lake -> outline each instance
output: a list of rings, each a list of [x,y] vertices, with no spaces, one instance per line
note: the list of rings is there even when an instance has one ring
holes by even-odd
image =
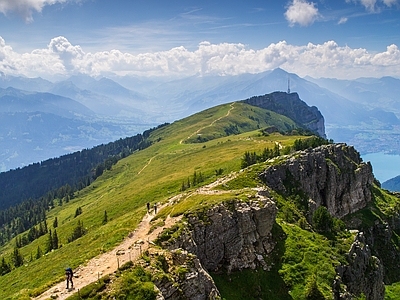
[[[382,183],[396,176],[400,175],[400,155],[395,155],[385,154],[383,151],[378,153],[373,153],[362,155],[361,156],[364,162],[370,161],[373,167],[373,172],[376,178]]]

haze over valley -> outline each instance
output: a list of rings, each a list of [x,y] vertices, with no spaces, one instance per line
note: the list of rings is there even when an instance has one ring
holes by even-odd
[[[179,300],[183,299],[358,300],[387,300],[400,298],[400,0],[314,0],[256,1],[62,0],[0,0],[0,298],[5,300],[90,299]]]
[[[346,80],[302,78],[279,68],[261,73],[225,76],[194,76],[173,80],[159,80],[141,78],[119,77],[115,76],[111,79],[103,77],[95,78],[85,75],[76,75],[62,81],[53,82],[39,78],[4,76],[0,77],[1,101],[0,112],[5,125],[1,127],[1,170],[5,171],[100,144],[136,134],[163,123],[174,121],[213,106],[278,91],[294,92],[310,106],[316,106],[324,115],[327,137],[337,142],[345,142],[354,146],[363,154],[384,152],[399,155],[400,106],[397,91],[400,80],[392,77]]]

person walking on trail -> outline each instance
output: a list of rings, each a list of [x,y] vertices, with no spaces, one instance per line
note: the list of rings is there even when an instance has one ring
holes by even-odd
[[[150,204],[151,203],[147,202],[147,210],[149,214],[150,212]]]
[[[72,281],[73,276],[73,272],[71,268],[68,268],[64,271],[66,271],[67,289],[69,289],[69,283],[71,283],[71,289],[75,288],[73,286],[73,279]]]
[[[157,214],[157,203],[155,203],[154,206],[154,213]]]

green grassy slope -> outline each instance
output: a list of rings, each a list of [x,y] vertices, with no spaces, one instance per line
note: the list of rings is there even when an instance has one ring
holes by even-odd
[[[258,174],[269,164],[277,163],[282,158],[253,165],[240,172],[244,152],[255,152],[259,154],[266,148],[272,149],[279,144],[283,152],[299,138],[304,139],[309,137],[294,135],[283,135],[277,132],[267,135],[261,133],[262,129],[273,126],[279,131],[292,130],[296,125],[289,119],[269,111],[242,103],[233,103],[214,107],[151,132],[152,146],[123,159],[97,179],[92,185],[81,191],[69,202],[50,210],[47,215],[47,224],[51,230],[54,218],[58,219],[57,233],[62,247],[37,259],[35,258],[38,247],[44,252],[47,235],[20,249],[26,263],[0,278],[0,294],[2,299],[28,299],[45,291],[54,283],[64,279],[64,269],[68,266],[74,268],[101,253],[110,250],[124,239],[135,228],[146,213],[146,203],[164,202],[181,192],[182,184],[193,178],[194,172],[203,176],[204,181],[184,192],[185,196],[176,205],[161,210],[157,217],[164,218],[169,214],[176,215],[201,212],[212,204],[234,199],[249,200],[256,192],[250,188],[259,186]],[[343,261],[354,237],[348,232],[339,230],[334,236],[325,236],[316,232],[305,218],[306,212],[297,203],[299,194],[286,197],[272,193],[279,209],[273,235],[276,246],[270,258],[271,270],[249,270],[228,274],[212,274],[223,299],[306,299],[307,293],[316,292],[318,299],[332,299],[331,286],[335,273],[335,266]],[[375,201],[371,206],[349,217],[358,219],[366,226],[398,211],[398,199],[374,187]],[[234,172],[238,175],[233,179],[215,188],[227,193],[209,194],[190,194],[191,189],[213,182],[219,177],[226,176]],[[139,280],[135,269],[126,271],[125,276],[119,276],[114,286],[107,288],[114,291],[125,284],[129,290],[129,280]],[[71,243],[66,243],[79,219],[87,230],[87,234]],[[0,249],[0,256],[9,260],[15,244],[15,240]],[[394,295],[399,288],[394,284],[387,295]],[[102,224],[105,210],[108,216],[108,223]],[[80,207],[83,213],[75,218],[75,212]],[[102,279],[102,284],[111,284],[109,279]],[[146,274],[146,287],[150,276]],[[95,289],[94,285],[87,290]]]
[[[47,235],[20,249],[25,261],[25,265],[14,270],[10,273],[0,277],[0,293],[3,298],[12,297],[18,298],[30,294],[35,295],[45,290],[53,283],[63,279],[65,267],[69,266],[73,268],[102,252],[109,250],[118,243],[131,231],[135,228],[146,212],[145,206],[146,202],[165,202],[170,197],[180,192],[181,184],[196,171],[203,174],[206,183],[215,180],[215,170],[222,169],[224,174],[239,170],[242,156],[246,150],[260,152],[266,147],[273,148],[277,141],[283,146],[293,143],[297,136],[282,136],[276,133],[266,137],[261,135],[258,129],[272,125],[282,130],[296,126],[288,119],[270,112],[240,103],[222,105],[176,122],[153,132],[150,138],[155,142],[152,146],[136,153],[120,161],[111,170],[107,171],[90,186],[79,192],[73,200],[48,212],[47,224],[52,229],[53,218],[58,217],[57,233],[62,247],[38,259],[34,259],[39,246],[43,252]],[[71,243],[66,243],[79,219],[87,230],[87,234]],[[8,260],[15,244],[15,240],[0,250],[0,255]],[[215,137],[215,133],[233,126],[239,128],[238,134],[226,136],[227,132]],[[190,143],[191,138],[200,134],[211,135],[205,143]],[[77,207],[82,207],[82,214],[74,218]],[[105,210],[108,216],[108,224],[102,225]],[[269,119],[267,123],[262,116]]]

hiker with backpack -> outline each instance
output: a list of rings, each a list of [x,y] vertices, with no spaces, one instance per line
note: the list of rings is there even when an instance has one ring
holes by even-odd
[[[67,289],[69,289],[69,282],[71,283],[71,287],[73,290],[73,282],[72,280],[73,276],[73,272],[71,268],[68,268],[64,271],[66,271]]]

